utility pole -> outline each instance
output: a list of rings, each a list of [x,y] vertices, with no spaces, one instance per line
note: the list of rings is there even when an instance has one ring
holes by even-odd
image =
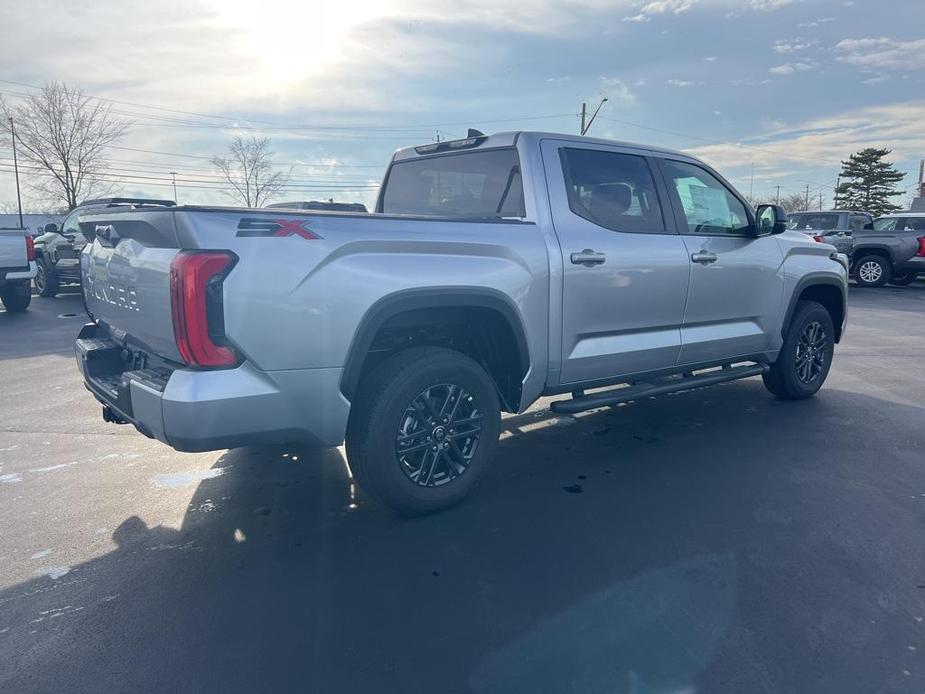
[[[836,185],[833,202],[833,206],[835,209],[839,209],[840,205],[839,193],[840,183],[840,179],[841,177],[839,173],[836,180]]]
[[[819,211],[823,211],[823,195],[820,189],[819,196]]]
[[[591,117],[585,125],[586,106],[584,102],[582,105],[582,135],[586,134],[590,128],[604,103],[608,101],[608,97],[603,97]]]
[[[805,191],[805,210],[809,210],[810,203],[809,200],[810,191],[809,190],[809,185],[807,185]]]
[[[754,173],[754,162],[752,162],[751,165],[750,187],[749,190],[749,200],[754,200],[753,195]]]
[[[780,205],[780,193],[781,187],[779,183],[776,187],[776,204]]]
[[[580,135],[584,135],[586,129],[585,125],[586,121],[586,103],[582,101],[581,112],[580,131]]]
[[[9,116],[9,120],[12,143],[12,149],[14,161],[14,171],[17,196],[19,224],[20,228],[24,228],[19,178],[18,171],[18,164],[16,148],[16,139],[13,118]]]
[[[174,202],[178,204],[178,198],[176,184],[176,172],[171,171],[170,174],[172,177],[172,182],[174,194]]]

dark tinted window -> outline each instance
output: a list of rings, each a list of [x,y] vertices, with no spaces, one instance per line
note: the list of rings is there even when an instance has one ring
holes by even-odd
[[[688,227],[687,233],[706,235],[723,235],[744,236],[750,233],[749,218],[745,206],[720,180],[706,170],[696,165],[685,162],[663,159],[661,164],[671,187],[675,188]]]
[[[576,214],[596,224],[613,230],[636,232],[658,232],[666,230],[652,175],[645,158],[639,156],[589,149],[566,149],[561,150],[570,209]]]
[[[525,217],[523,188],[517,152],[513,148],[428,157],[398,162],[391,167],[382,200],[382,213],[437,215],[478,218],[493,217]]]
[[[925,230],[925,217],[909,217],[900,219],[896,226],[896,229],[908,231],[920,231]]]
[[[839,218],[839,214],[817,213],[797,213],[788,215],[788,228],[792,230],[829,230],[837,228]]]
[[[866,215],[851,215],[849,218],[849,228],[853,231],[862,231],[871,223],[871,219]]]

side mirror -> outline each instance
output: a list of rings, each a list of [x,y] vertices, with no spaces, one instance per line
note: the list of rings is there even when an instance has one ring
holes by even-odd
[[[764,204],[758,206],[756,211],[757,227],[757,235],[760,236],[771,234],[779,234],[785,232],[787,227],[787,212],[779,205]]]
[[[43,229],[43,233],[58,233],[58,226],[56,223],[52,222],[44,225]]]

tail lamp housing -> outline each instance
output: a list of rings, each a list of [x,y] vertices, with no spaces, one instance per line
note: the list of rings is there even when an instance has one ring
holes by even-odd
[[[918,249],[916,255],[918,257],[925,257],[925,236],[918,238]]]
[[[36,261],[36,255],[35,251],[34,240],[31,235],[27,234],[25,237],[25,241],[27,254],[27,261]]]
[[[226,368],[238,365],[242,360],[227,340],[224,333],[223,296],[222,283],[237,261],[237,256],[229,251],[205,251],[201,252],[181,251],[172,259],[170,271],[171,306],[176,345],[183,360],[190,366],[201,368]]]

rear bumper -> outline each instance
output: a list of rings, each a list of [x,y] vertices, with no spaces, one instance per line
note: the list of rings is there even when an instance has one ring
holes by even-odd
[[[36,274],[36,261],[29,261],[28,267],[9,269],[0,269],[0,282],[9,281],[30,280],[34,278]]]
[[[898,274],[905,275],[912,273],[921,274],[925,274],[925,257],[920,257],[916,256],[902,263],[896,263],[894,266],[894,275]]]
[[[92,323],[81,331],[75,346],[77,361],[87,388],[109,410],[107,420],[131,423],[142,433],[163,442],[180,451],[205,451],[252,445],[300,442],[312,445],[335,446],[343,442],[350,405],[339,391],[342,369],[315,369],[263,372],[246,362],[235,369],[203,371],[159,367],[134,369],[125,365],[124,349],[105,337],[96,337],[101,331]]]

